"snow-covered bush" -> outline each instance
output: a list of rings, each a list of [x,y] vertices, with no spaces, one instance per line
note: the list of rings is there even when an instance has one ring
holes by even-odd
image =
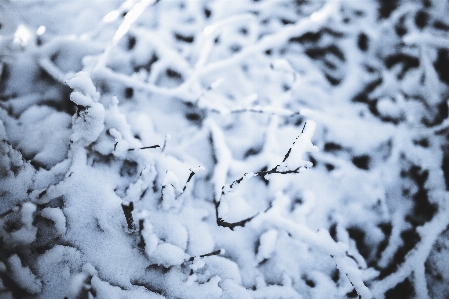
[[[447,262],[449,258],[448,138],[449,62],[449,5],[444,1],[282,1],[276,0],[112,1],[7,1],[0,5],[0,298],[327,298],[447,298],[449,294]]]

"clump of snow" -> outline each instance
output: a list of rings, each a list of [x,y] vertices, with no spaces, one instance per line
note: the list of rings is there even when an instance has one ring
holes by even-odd
[[[180,195],[180,191],[178,191],[179,187],[179,183],[178,179],[175,174],[171,171],[167,171],[162,182],[162,208],[165,210],[169,210],[170,208],[175,206],[176,200],[179,196]]]
[[[173,245],[169,243],[163,243],[157,245],[153,252],[149,255],[149,259],[150,263],[164,266],[164,267],[168,268],[175,265],[181,265],[189,256],[185,253],[183,249],[177,246]]]
[[[53,221],[55,225],[56,229],[59,234],[65,234],[66,230],[66,220],[64,215],[61,209],[59,208],[45,208],[41,211],[40,215],[43,217]]]
[[[7,263],[8,268],[11,274],[11,277],[15,283],[16,283],[23,289],[27,292],[31,294],[37,294],[41,292],[42,288],[42,283],[31,271],[28,267],[22,265],[21,260],[18,255],[13,255],[8,258]]]
[[[266,259],[270,258],[275,249],[276,242],[277,240],[277,236],[278,232],[276,230],[272,229],[263,234],[260,238],[260,244],[258,249],[257,258],[258,262],[262,262],[265,258]]]
[[[104,126],[105,110],[102,104],[98,103],[98,94],[87,72],[78,72],[74,78],[68,80],[67,84],[74,90],[70,96],[70,100],[77,105],[77,113],[72,118],[72,123],[73,133],[71,136],[71,141],[76,142],[82,139],[89,144],[96,140],[103,130]]]
[[[82,269],[82,253],[78,250],[70,246],[57,245],[39,256],[35,264],[37,271],[36,275],[41,278],[43,285],[42,291],[39,295],[40,298],[57,297],[73,297],[81,291],[81,284],[78,285],[77,281],[78,274]]]
[[[67,85],[71,88],[80,92],[76,98],[81,98],[79,102],[75,102],[76,104],[85,106],[89,104],[89,102],[86,98],[82,99],[81,94],[91,98],[95,101],[98,101],[99,96],[100,96],[92,82],[88,72],[82,71],[76,74],[73,78],[67,80]],[[81,102],[84,100],[86,102]]]
[[[2,219],[1,223],[0,236],[1,236],[6,248],[11,249],[20,246],[28,245],[35,241],[37,232],[37,228],[33,224],[34,220],[34,216],[36,209],[36,205],[30,202],[26,202],[18,209],[14,209],[12,214],[17,214],[18,219],[14,217],[15,215],[10,216],[13,219]],[[15,222],[14,224],[9,224],[15,226],[15,229],[11,231],[6,228],[8,221]]]
[[[7,118],[6,124],[6,134],[9,141],[27,158],[32,157],[36,163],[50,167],[55,165],[64,159],[67,155],[71,124],[69,115],[65,113],[54,111],[56,110],[46,106],[39,106],[33,105],[23,112],[18,120]],[[49,127],[56,128],[53,132],[42,129],[36,132],[36,128],[46,128]]]
[[[0,177],[2,182],[0,185],[0,191],[2,194],[2,203],[0,206],[0,213],[2,215],[12,209],[18,204],[24,201],[27,197],[28,190],[32,184],[32,179],[35,173],[35,170],[29,163],[25,162],[20,152],[12,147],[11,143],[6,139],[2,139],[0,142]],[[4,130],[3,123],[0,121],[0,133]]]
[[[159,239],[156,234],[153,233],[151,224],[147,221],[143,220],[143,228],[140,233],[141,233],[141,237],[142,237],[145,244],[145,253],[149,256],[153,255],[152,254],[155,250],[159,242]]]

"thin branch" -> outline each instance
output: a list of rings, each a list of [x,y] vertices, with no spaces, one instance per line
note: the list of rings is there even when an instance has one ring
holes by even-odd
[[[196,173],[194,170],[190,169],[189,170],[191,171],[187,180],[182,190],[183,193],[186,189],[187,185],[191,180]],[[201,166],[196,169],[200,170],[204,170],[205,169]]]
[[[96,68],[102,67],[106,66],[110,53],[119,42],[122,38],[129,31],[131,27],[136,21],[140,15],[144,12],[147,7],[158,2],[154,0],[143,0],[133,5],[132,9],[126,13],[123,21],[117,29],[113,38],[107,46],[97,62]]]
[[[250,221],[260,213],[258,213],[251,217],[237,222],[231,223],[224,221],[223,218],[219,217],[219,213],[218,211],[220,204],[220,202],[216,200],[214,200],[216,215],[216,219],[217,225],[222,227],[226,227],[232,230],[234,230],[235,227],[239,226],[243,227]]]
[[[233,230],[238,226],[244,227],[247,223],[260,214],[261,213],[258,213],[250,217],[240,221],[232,223],[227,222],[222,219],[224,218],[219,217],[218,214],[218,209],[220,205],[219,201],[214,200],[215,209],[216,213],[216,217],[217,225],[219,226],[226,227],[232,230]],[[271,202],[268,207],[264,212],[264,213],[271,209],[273,206]]]
[[[231,223],[223,220],[219,215],[219,209],[221,197],[224,195],[236,186],[240,184],[244,181],[256,176],[264,178],[264,180],[266,175],[275,174],[288,174],[299,173],[303,169],[308,169],[307,165],[299,166],[294,169],[283,170],[279,170],[280,164],[279,164],[269,170],[261,171],[254,173],[246,173],[241,177],[235,180],[230,184],[228,188],[222,187],[222,191],[221,193],[220,200],[214,200],[216,215],[217,226],[227,227],[234,231],[235,227],[239,226],[243,227],[247,223],[259,214],[259,212],[253,216],[240,221]],[[300,136],[298,136],[293,144],[289,149],[285,155],[282,162],[283,164],[288,159],[293,148],[295,144],[301,136],[306,131],[307,121],[304,125]]]
[[[161,149],[162,153],[164,151],[167,145],[167,141],[171,139],[171,135],[170,134],[166,134],[165,136],[163,145]]]
[[[56,81],[60,83],[65,85],[66,75],[63,71],[62,71],[48,58],[40,58],[38,62],[39,67],[44,71]]]
[[[446,229],[449,223],[449,205],[447,204],[448,194],[444,195],[445,200],[444,205],[440,205],[438,212],[431,221],[417,228],[418,231],[421,237],[421,241],[405,256],[405,260],[398,268],[396,272],[391,274],[383,279],[372,283],[371,288],[376,298],[383,294],[388,290],[392,288],[405,279],[415,270],[416,265],[424,264],[428,257],[434,243],[442,231]]]
[[[223,249],[219,249],[209,253],[198,256],[194,256],[190,257],[187,261],[194,261],[196,257],[197,258],[203,258],[209,256],[217,255],[225,253]]]
[[[135,231],[136,227],[135,228],[134,220],[132,214],[134,207],[132,200],[131,202],[122,202],[121,205],[126,219],[129,231]]]
[[[149,146],[137,148],[131,148],[127,150],[129,151],[139,150],[145,149],[160,148],[162,148],[158,145],[151,145],[153,146]]]
[[[230,112],[228,113],[234,114],[245,113],[247,112],[264,114],[275,115],[290,117],[298,115],[300,115],[299,111],[294,112],[287,109],[278,109],[268,106],[266,107],[262,107],[242,108],[228,111]],[[212,112],[216,112],[220,113],[220,111],[216,110],[212,110]]]

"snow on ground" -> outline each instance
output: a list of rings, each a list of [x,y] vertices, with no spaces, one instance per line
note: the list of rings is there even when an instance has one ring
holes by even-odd
[[[0,4],[0,298],[327,298],[448,298],[449,273],[445,264],[449,257],[448,128],[449,3],[442,1],[383,1],[173,0],[109,1],[8,1]]]

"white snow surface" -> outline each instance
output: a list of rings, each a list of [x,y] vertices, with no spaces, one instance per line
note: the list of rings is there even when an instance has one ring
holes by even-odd
[[[152,0],[54,2],[45,1],[10,1],[0,5],[0,298],[235,298],[420,298],[448,298],[449,274],[445,262],[449,260],[448,121],[449,82],[447,72],[449,29],[449,4],[438,1],[400,1],[393,5],[375,1],[294,1]]]

